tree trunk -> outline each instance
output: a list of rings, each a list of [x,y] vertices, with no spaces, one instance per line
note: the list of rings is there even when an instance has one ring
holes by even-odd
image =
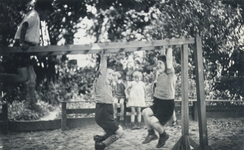
[[[28,80],[26,84],[26,99],[27,105],[30,109],[34,110],[36,108],[35,105],[36,107],[36,102],[37,102],[35,89],[36,83],[36,76],[35,72],[33,68],[33,66],[28,66]]]

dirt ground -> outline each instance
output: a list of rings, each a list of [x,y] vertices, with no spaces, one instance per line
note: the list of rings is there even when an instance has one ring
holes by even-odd
[[[8,135],[4,135],[0,134],[0,150],[67,150],[94,150],[94,145],[93,136],[97,134],[101,134],[103,133],[102,129],[95,124],[89,126],[71,129],[64,131],[59,130],[43,131],[34,132],[16,133],[9,133]],[[208,144],[212,150],[244,150],[244,118],[231,118],[227,119],[207,119],[208,140]],[[145,128],[138,130],[132,130],[128,128],[124,127],[124,136],[106,149],[107,150],[156,150],[157,140],[152,142],[148,144],[142,144],[143,140],[147,134],[147,132]],[[166,131],[170,136],[164,147],[157,150],[170,150],[175,144],[181,136],[181,126],[179,121],[179,124],[173,127],[171,126],[166,126]],[[198,123],[190,120],[189,131],[189,137],[199,144]]]

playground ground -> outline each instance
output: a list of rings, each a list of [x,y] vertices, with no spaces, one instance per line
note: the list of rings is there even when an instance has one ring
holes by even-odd
[[[75,150],[94,150],[94,142],[92,139],[94,134],[103,134],[102,130],[95,124],[93,124],[88,126],[66,130],[66,131],[57,130],[43,131],[30,132],[18,133],[9,133],[8,135],[4,135],[0,134],[0,150],[68,150],[66,149]],[[227,119],[207,119],[208,141],[209,145],[212,150],[244,150],[244,118],[231,118]],[[148,144],[142,144],[142,142],[147,133],[145,128],[138,130],[132,130],[125,127],[124,130],[125,133],[122,139],[120,139],[105,150],[156,150],[157,141],[153,141]],[[164,147],[157,150],[170,150],[175,144],[181,135],[181,126],[179,121],[179,125],[173,127],[169,125],[166,127],[166,131],[168,132],[170,136]],[[189,129],[189,133],[190,137],[197,143],[199,143],[198,123],[194,121],[190,121]]]

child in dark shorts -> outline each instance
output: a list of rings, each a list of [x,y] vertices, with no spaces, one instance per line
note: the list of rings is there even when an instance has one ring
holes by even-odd
[[[174,105],[174,100],[162,100],[155,97],[154,98],[153,103],[154,104],[150,106],[150,107],[153,112],[155,117],[158,118],[159,122],[163,125],[165,125],[171,118],[173,113],[172,110],[174,110],[175,103]]]
[[[111,135],[115,133],[119,128],[119,124],[114,120],[113,115],[113,108],[111,104],[99,103],[97,103],[96,106],[95,114],[95,119],[98,125],[103,128],[103,129],[107,135]]]
[[[94,83],[93,87],[94,89],[95,99],[96,103],[95,118],[96,123],[105,131],[105,135],[99,136],[101,135],[96,135],[94,136],[95,144],[95,150],[103,150],[111,144],[115,142],[118,138],[122,137],[123,133],[123,129],[122,128],[117,122],[113,116],[114,112],[113,111],[113,99],[111,86],[110,84],[112,79],[113,71],[112,69],[107,68],[107,56],[105,55],[105,51],[103,51],[102,55],[101,53],[101,58],[99,70],[100,72],[98,77]]]
[[[147,126],[148,134],[144,141],[141,143],[145,144],[157,139],[158,139],[158,138],[154,131],[155,130],[159,133],[159,137],[158,144],[155,146],[158,148],[163,147],[169,136],[165,131],[164,126],[171,118],[174,110],[175,84],[175,76],[174,72],[173,63],[172,48],[168,48],[166,56],[165,55],[161,56],[158,57],[157,71],[159,75],[156,81],[156,85],[154,90],[153,99],[153,105],[143,110],[142,114],[146,125]],[[165,49],[161,49],[161,53],[165,54]]]
[[[160,107],[156,107],[157,105],[156,106],[152,105],[151,108],[153,111],[155,115],[156,113],[155,109],[162,109],[166,110],[169,108],[167,107],[171,108],[169,107],[171,106],[167,106],[167,104],[160,106],[162,105],[158,104],[159,106]],[[177,119],[175,109],[173,112],[172,118],[171,116],[172,120],[172,126],[178,125],[177,124]],[[156,82],[153,82],[152,89],[152,94],[154,94],[156,86]],[[158,118],[160,118],[159,116],[163,113],[158,113]],[[176,83],[177,78],[175,75],[175,85]],[[166,115],[164,120],[168,120],[166,118],[168,117]],[[157,80],[157,76],[156,74],[156,78]],[[162,123],[160,124],[164,124],[166,123]],[[156,97],[155,99],[157,99]],[[157,103],[156,101],[155,103]]]

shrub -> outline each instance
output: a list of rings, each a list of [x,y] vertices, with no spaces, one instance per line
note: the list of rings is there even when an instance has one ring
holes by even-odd
[[[50,105],[44,102],[39,100],[36,105],[35,108],[35,110],[31,110],[26,107],[25,101],[20,101],[22,102],[17,101],[13,101],[13,103],[8,105],[8,114],[9,120],[37,120],[46,115],[53,109],[53,106]]]

